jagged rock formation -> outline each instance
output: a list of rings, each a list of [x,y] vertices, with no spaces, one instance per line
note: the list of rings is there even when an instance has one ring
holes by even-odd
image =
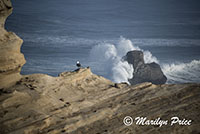
[[[124,58],[124,59],[128,61],[128,63],[133,65],[134,70],[133,74],[133,78],[131,79],[129,79],[130,84],[134,85],[135,84],[146,82],[150,82],[154,84],[165,84],[165,83],[167,80],[166,76],[163,73],[159,65],[156,63],[155,62],[151,63],[145,64],[144,60],[144,56],[142,51],[135,50],[133,51],[129,51]]]
[[[1,92],[0,99],[0,134],[62,134],[126,134],[143,133],[153,133],[158,134],[167,132],[184,134],[191,134],[200,132],[199,126],[200,122],[199,114],[200,108],[200,84],[164,85],[159,86],[149,83],[145,83],[133,86],[130,86],[126,84],[115,84],[103,77],[92,74],[89,68],[85,68],[72,72],[61,73],[59,77],[53,77],[42,74],[37,74],[24,76],[15,86],[11,87],[6,90]],[[155,119],[159,117],[166,120],[170,120],[171,117],[176,116],[182,119],[188,119],[192,120],[192,125],[188,126],[175,125],[173,126],[168,125],[160,127],[154,126],[139,126],[134,123],[130,126],[125,126],[123,123],[123,118],[128,115],[134,118],[138,116],[148,117],[150,119]]]
[[[17,36],[13,33],[11,32],[7,32],[4,28],[5,21],[8,16],[12,13],[12,6],[10,0],[0,0],[0,89],[8,87],[13,85],[21,78],[20,73],[21,67],[25,64],[25,60],[23,55],[24,54],[20,53],[20,48],[23,41]]]
[[[20,46],[23,41],[13,33],[6,32],[3,27],[6,16],[12,11],[9,5],[9,1],[5,0],[4,1],[0,0],[0,16],[1,21],[0,34],[0,89],[0,134],[136,134],[140,133],[144,134],[151,133],[158,134],[162,133],[185,134],[196,134],[200,133],[199,125],[200,127],[200,84],[184,84],[162,85],[154,85],[150,83],[144,83],[132,86],[125,83],[117,84],[110,81],[100,76],[94,75],[89,68],[82,68],[72,72],[63,72],[57,77],[53,77],[43,74],[36,74],[20,76],[19,74],[21,66],[23,65],[25,61],[23,56],[20,52]],[[191,125],[187,126],[177,125],[170,126],[170,124],[161,127],[149,125],[140,126],[135,124],[135,122],[130,126],[126,126],[122,123],[125,116],[130,116],[134,118],[138,116],[145,117],[152,119],[161,118],[165,120],[170,120],[171,117],[176,116],[182,119],[192,120]]]

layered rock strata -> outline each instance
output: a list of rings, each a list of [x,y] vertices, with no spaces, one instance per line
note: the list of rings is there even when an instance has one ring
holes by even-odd
[[[169,132],[176,134],[195,134],[200,133],[199,124],[200,126],[200,84],[188,84],[158,85],[154,85],[150,83],[145,83],[132,86],[125,84],[115,84],[103,77],[92,74],[89,68],[85,68],[76,71],[63,73],[58,77],[53,77],[42,74],[37,74],[24,76],[15,86],[11,87],[4,92],[1,92],[0,99],[0,133],[3,134],[136,134],[141,133],[145,134],[152,133],[157,134]],[[137,117],[146,117],[149,119],[155,119],[160,118],[163,120],[169,120],[168,124],[161,127],[158,125],[136,125],[134,121],[131,126],[124,125],[123,120],[125,116],[131,116],[133,119]],[[182,119],[192,120],[191,125],[182,125],[176,124],[172,126],[170,124],[171,117],[175,116]]]
[[[15,84],[19,79],[20,81],[21,76],[20,74],[21,68],[25,63],[24,55],[20,52],[21,45],[23,41],[14,33],[12,32],[7,32],[4,28],[6,18],[12,13],[12,6],[10,0],[0,0],[0,89],[6,88],[11,86]]]
[[[23,55],[20,52],[20,48],[22,40],[13,33],[7,32],[3,27],[6,17],[12,12],[12,7],[9,0],[0,0],[0,21],[1,25],[0,30],[0,103],[0,134],[139,134],[137,133],[147,134],[151,133],[158,134],[162,133],[183,134],[196,134],[200,133],[199,125],[200,127],[200,84],[175,84],[155,85],[151,83],[144,83],[131,86],[125,83],[114,83],[100,76],[93,74],[89,68],[83,68],[70,72],[63,72],[57,77],[53,77],[43,74],[34,74],[21,76],[19,73],[22,66],[25,62]],[[138,125],[134,122],[129,126],[124,125],[123,121],[125,116],[131,116],[133,119],[137,117],[146,117],[149,119],[155,119],[160,118],[163,120],[170,120],[174,116],[178,117],[182,120],[186,119],[191,121],[191,125],[184,125],[176,124],[171,127],[170,123],[161,127],[157,125]]]

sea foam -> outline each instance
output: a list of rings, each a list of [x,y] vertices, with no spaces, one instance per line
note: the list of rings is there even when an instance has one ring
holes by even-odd
[[[136,50],[140,50],[144,52],[144,59],[146,63],[155,62],[159,62],[156,57],[153,56],[150,51],[145,51],[141,49],[137,46],[133,45],[133,42],[132,44],[131,40],[120,37],[120,38],[116,44],[106,43],[101,43],[93,47],[90,52],[90,60],[93,62],[97,62],[95,63],[99,65],[97,66],[106,72],[104,72],[107,78],[113,81],[118,83],[121,82],[127,82],[128,84],[128,79],[132,78],[133,72],[134,71],[132,65],[128,64],[128,62],[123,60],[122,57],[125,56],[128,51]]]
[[[173,64],[164,64],[162,65],[162,69],[164,73],[167,77],[168,78],[167,83],[189,83],[187,82],[191,83],[198,82],[196,83],[200,82],[200,60],[194,60],[188,63],[180,63],[176,64],[172,63]]]
[[[125,56],[128,51],[137,50],[143,51],[144,55],[144,59],[145,63],[148,63],[155,62],[161,65],[161,68],[163,72],[167,77],[167,83],[180,83],[195,82],[199,82],[200,80],[200,60],[194,60],[189,63],[181,63],[177,64],[173,63],[171,64],[167,64],[160,62],[155,56],[154,57],[150,51],[143,50],[139,47],[133,44],[132,41],[123,37],[120,37],[120,38],[116,44],[104,42],[97,45],[92,48],[90,52],[90,61],[96,64],[104,73],[106,78],[107,78],[117,83],[123,82],[127,82],[128,84],[128,79],[132,78],[133,76],[133,67],[126,61],[124,61],[122,57]]]

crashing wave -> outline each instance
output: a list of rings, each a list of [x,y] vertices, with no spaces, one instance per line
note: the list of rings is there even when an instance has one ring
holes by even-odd
[[[200,80],[200,60],[194,60],[189,63],[170,64],[166,64],[162,65],[162,69],[165,75],[167,76],[168,80],[167,82],[170,83],[178,83],[199,82]]]
[[[143,51],[144,55],[144,59],[145,63],[149,63],[154,62],[159,63],[158,59],[152,55],[153,54],[149,51],[145,51],[133,44],[131,40],[121,37],[120,38],[116,44],[112,43],[101,43],[93,47],[90,52],[90,61],[96,64],[101,71],[103,72],[104,76],[105,77],[113,81],[118,83],[123,82],[127,82],[128,84],[128,79],[132,78],[133,72],[134,71],[132,65],[128,64],[127,62],[122,60],[122,57],[125,56],[128,51],[136,50],[140,50]],[[200,80],[200,60],[193,60],[193,61],[189,63],[171,64],[164,64],[160,63],[162,67],[162,69],[164,73],[167,77],[168,79],[167,83],[180,83],[195,82],[199,82]]]
[[[140,50],[144,52],[144,59],[146,63],[155,62],[159,63],[158,62],[157,58],[153,56],[152,55],[149,51],[144,51],[137,46],[133,45],[133,43],[129,40],[122,37],[121,36],[117,44],[103,43],[97,45],[92,48],[90,53],[90,57],[91,61],[96,63],[97,65],[98,63],[98,67],[105,71],[105,77],[112,80],[113,81],[118,83],[121,82],[127,82],[128,84],[128,79],[132,78],[133,70],[133,69],[132,65],[128,64],[128,62],[122,60],[122,57],[125,56],[128,51],[135,50]]]

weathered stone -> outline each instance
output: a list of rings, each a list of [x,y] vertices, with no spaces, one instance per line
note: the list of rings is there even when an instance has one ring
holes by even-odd
[[[134,69],[138,68],[136,67],[144,64],[144,56],[142,51],[138,51],[136,50],[134,51],[129,51],[126,55],[125,57],[127,58],[124,60],[127,60],[129,64],[132,64]]]
[[[11,32],[7,32],[4,28],[5,21],[8,16],[12,13],[12,6],[10,0],[0,0],[0,89],[3,88],[7,88],[13,85],[22,78],[20,74],[21,68],[25,63],[24,55],[20,52],[20,48],[22,43],[23,43],[22,39],[21,39],[15,34]]]
[[[112,134],[146,133],[150,132],[157,134],[168,132],[173,133],[183,133],[192,134],[199,131],[200,120],[199,116],[200,106],[200,84],[191,84],[155,85],[148,83],[144,83],[131,86],[124,84],[115,84],[105,78],[92,74],[89,68],[83,68],[78,71],[68,72],[63,73],[58,77],[53,77],[42,74],[35,74],[23,76],[18,84],[9,89],[10,92],[1,92],[0,99],[0,134],[40,134],[58,134],[62,133],[75,134],[81,133],[86,134],[95,134],[99,133]],[[130,126],[126,126],[122,123],[125,116],[131,116],[133,119],[137,117],[146,117],[149,119],[156,119],[160,117],[161,119],[170,121],[171,117],[176,116],[182,119],[192,120],[192,125],[188,126],[176,125],[170,127],[170,122],[165,126],[160,127],[156,126],[148,125],[141,126],[134,123]]]
[[[124,59],[128,61],[128,63],[133,65],[134,70],[133,74],[133,78],[129,79],[130,84],[134,85],[135,84],[146,82],[150,82],[154,84],[164,84],[167,80],[167,78],[163,73],[159,65],[156,63],[155,62],[147,64],[144,63],[144,56],[142,51],[135,50],[127,53]]]
[[[199,127],[200,123],[199,113],[200,109],[200,84],[191,84],[155,85],[148,82],[131,86],[127,85],[126,83],[116,84],[100,76],[93,74],[89,68],[81,68],[75,71],[62,73],[57,77],[53,77],[43,74],[36,74],[21,76],[19,74],[21,67],[25,61],[22,54],[20,54],[20,48],[22,40],[12,33],[7,33],[2,27],[0,34],[0,81],[1,87],[8,87],[6,88],[0,88],[0,134],[79,134],[131,134],[140,133],[144,134],[149,133],[157,134],[164,133],[196,134],[200,133]],[[171,126],[170,124],[161,127],[149,125],[136,125],[134,121],[131,126],[126,126],[122,123],[125,116],[131,116],[133,119],[137,117],[146,117],[149,119],[155,119],[160,118],[164,120],[170,120],[171,117],[177,116],[182,119],[192,120],[191,125],[186,126],[178,125]],[[152,63],[147,67],[152,68],[157,68],[157,64]],[[3,0],[0,0],[0,9],[5,6],[5,4],[1,5]],[[15,82],[20,78],[16,85],[10,84]]]

